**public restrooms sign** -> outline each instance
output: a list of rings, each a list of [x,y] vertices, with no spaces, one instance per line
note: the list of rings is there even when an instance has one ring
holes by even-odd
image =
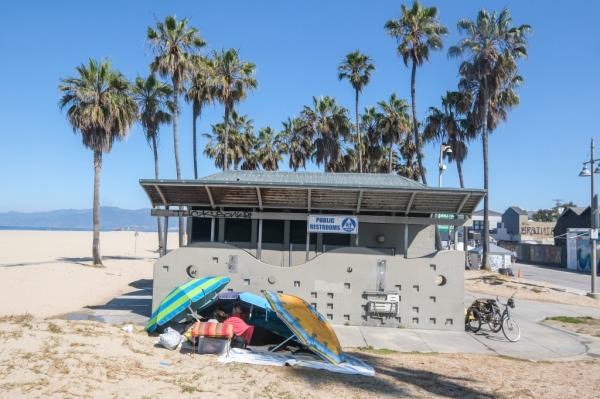
[[[336,215],[309,215],[308,226],[308,233],[327,233],[350,234],[358,234],[358,219],[356,216]]]

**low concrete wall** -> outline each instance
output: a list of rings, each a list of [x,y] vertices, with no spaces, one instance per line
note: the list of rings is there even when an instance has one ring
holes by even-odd
[[[227,289],[238,291],[247,291],[259,294],[262,290],[279,291],[299,296],[311,303],[332,323],[341,324],[453,330],[460,331],[464,329],[464,253],[457,251],[441,251],[428,256],[408,257],[383,255],[377,251],[361,247],[349,247],[326,252],[303,264],[289,267],[274,266],[260,261],[244,250],[225,243],[199,243],[170,252],[154,264],[154,281],[153,310],[170,290],[190,279],[189,269],[195,270],[196,277],[211,275],[229,276],[232,280]],[[399,295],[398,312],[392,315],[367,315],[368,302],[381,295],[384,299],[388,293]],[[422,229],[419,233],[426,234],[428,229]]]

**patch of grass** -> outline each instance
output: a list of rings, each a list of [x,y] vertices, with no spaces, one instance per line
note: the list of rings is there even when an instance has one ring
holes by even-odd
[[[125,338],[122,343],[123,347],[124,346],[134,353],[141,354],[148,356],[151,356],[152,354],[151,352],[135,348],[129,339]]]
[[[54,323],[50,322],[48,325],[48,331],[49,331],[54,334],[62,334],[63,332],[63,331],[60,326]]]
[[[546,320],[550,320],[573,324],[580,324],[589,323],[589,322],[594,320],[593,318],[586,316],[587,317],[582,317],[560,316],[554,316],[552,317],[546,317],[545,321]]]
[[[11,339],[16,339],[21,338],[23,333],[19,330],[11,331],[4,331],[0,330],[0,339],[6,340]]]
[[[9,315],[8,315],[0,317],[0,323],[25,324],[29,324],[33,319],[32,315],[28,313],[23,313],[25,314]]]
[[[541,293],[544,291],[541,289],[537,288],[533,287],[535,288],[531,288],[531,291],[535,293]]]
[[[366,352],[383,355],[390,355],[398,352],[398,351],[385,348],[375,348],[371,346],[366,346],[368,347],[364,347],[356,348],[360,351]]]
[[[193,393],[202,391],[195,386],[191,385],[188,384],[188,383],[181,380],[177,380],[176,383],[182,393],[192,394]]]

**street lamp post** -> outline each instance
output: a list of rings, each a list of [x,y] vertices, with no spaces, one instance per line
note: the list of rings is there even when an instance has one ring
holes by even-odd
[[[438,182],[438,187],[442,187],[442,175],[445,170],[446,170],[446,166],[443,162],[444,155],[448,155],[452,154],[452,150],[450,145],[442,144],[440,148],[440,151],[438,167],[439,171]]]
[[[598,233],[596,222],[596,215],[597,211],[595,201],[595,180],[594,176],[596,173],[600,173],[600,159],[594,159],[594,154],[595,146],[594,139],[591,139],[590,156],[590,160],[583,163],[583,168],[579,175],[581,177],[590,177],[591,183],[591,201],[590,212],[591,216],[590,233],[591,255],[591,290],[589,296],[596,299],[600,299],[600,293],[597,292],[597,267],[596,244]],[[590,165],[590,169],[586,168],[588,163]]]
[[[438,187],[442,187],[442,173],[446,170],[446,166],[443,162],[444,160],[444,156],[452,154],[452,150],[451,146],[444,143],[441,144],[440,151],[438,167],[439,172],[438,181]],[[438,225],[436,227],[436,240],[439,235]],[[450,242],[450,232],[448,229],[448,242]],[[456,242],[454,244],[456,247]],[[441,239],[440,242],[441,245]]]

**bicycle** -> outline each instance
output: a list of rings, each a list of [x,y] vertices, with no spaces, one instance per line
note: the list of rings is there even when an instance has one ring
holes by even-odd
[[[503,304],[497,296],[496,299],[476,299],[471,306],[467,309],[465,317],[465,325],[466,329],[475,333],[479,331],[483,323],[487,323],[491,331],[496,333],[502,330],[504,336],[511,342],[517,342],[520,338],[521,333],[519,325],[510,315],[510,309],[515,307],[514,294]],[[498,304],[502,305],[504,308],[501,312]]]

